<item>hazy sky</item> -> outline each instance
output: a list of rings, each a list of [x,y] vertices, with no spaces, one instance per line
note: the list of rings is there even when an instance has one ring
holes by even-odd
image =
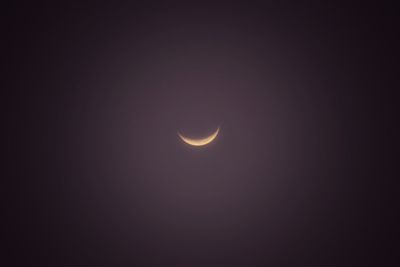
[[[53,8],[23,7],[7,9],[9,48],[7,52],[7,88],[10,141],[8,147],[10,163],[10,200],[9,245],[12,262],[58,266],[236,266],[352,266],[381,259],[391,254],[386,245],[377,217],[392,207],[383,203],[390,194],[378,190],[384,172],[381,167],[384,143],[376,144],[378,134],[386,133],[384,112],[391,109],[378,100],[391,85],[388,79],[393,73],[389,53],[392,17],[375,7],[278,5],[250,10],[241,8],[142,9],[116,8]],[[177,131],[193,136],[203,136],[219,127],[219,137],[207,147],[188,147],[178,138]]]

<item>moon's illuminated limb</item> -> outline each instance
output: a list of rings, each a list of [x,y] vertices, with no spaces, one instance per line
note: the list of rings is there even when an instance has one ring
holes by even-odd
[[[208,144],[212,142],[217,136],[219,132],[220,128],[218,127],[216,131],[214,133],[207,137],[199,139],[193,139],[182,136],[180,133],[178,133],[179,137],[186,143],[193,146],[203,146]]]

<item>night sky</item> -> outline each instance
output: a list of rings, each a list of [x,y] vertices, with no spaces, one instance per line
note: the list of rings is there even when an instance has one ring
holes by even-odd
[[[251,9],[240,6],[225,8],[181,8],[85,7],[81,6],[45,7],[35,5],[4,8],[2,22],[3,63],[4,101],[3,138],[7,161],[2,189],[5,255],[0,261],[6,266],[352,266],[369,263],[375,266],[392,266],[399,252],[395,217],[399,210],[394,199],[400,188],[389,184],[392,177],[390,152],[395,135],[388,125],[397,124],[393,99],[390,95],[398,63],[393,52],[396,31],[394,7],[360,4],[354,5],[273,5]],[[179,139],[177,131],[192,137],[208,135],[220,125],[220,133],[214,142],[204,147],[190,147]]]

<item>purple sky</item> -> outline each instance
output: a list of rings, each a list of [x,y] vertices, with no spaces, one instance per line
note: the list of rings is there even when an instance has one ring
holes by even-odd
[[[390,75],[376,64],[387,52],[376,48],[389,40],[384,38],[391,28],[380,29],[370,18],[375,9],[341,8],[331,6],[309,7],[297,6],[285,7],[275,6],[264,9],[162,9],[141,11],[134,9],[41,9],[32,13],[29,8],[8,10],[8,16],[17,22],[9,32],[11,43],[9,66],[11,98],[19,105],[10,105],[12,132],[15,142],[10,151],[12,173],[10,181],[17,189],[11,191],[11,216],[16,220],[11,231],[14,262],[35,262],[57,266],[97,265],[112,266],[312,266],[352,266],[375,259],[368,256],[377,244],[385,241],[373,221],[382,209],[377,200],[382,199],[376,189],[379,162],[373,159],[382,147],[373,142],[379,130],[372,125],[382,122],[383,111],[374,109],[378,85],[382,85],[383,74]],[[216,141],[202,148],[188,147],[177,136],[178,131],[191,136],[201,136],[215,130],[219,125],[221,129]]]

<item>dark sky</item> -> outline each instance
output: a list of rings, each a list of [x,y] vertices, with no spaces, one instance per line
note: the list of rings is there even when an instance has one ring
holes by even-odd
[[[357,266],[367,263],[389,267],[399,250],[393,245],[398,208],[393,198],[399,187],[389,186],[387,180],[391,177],[389,152],[394,134],[387,125],[395,123],[394,101],[390,96],[397,65],[393,51],[396,36],[394,12],[392,8],[361,3],[357,5],[278,5],[250,9],[238,6],[229,8],[164,8],[151,9],[71,6],[59,7],[20,6],[5,8],[2,24],[4,49],[5,112],[4,129],[7,159],[4,192],[6,247],[6,265],[53,266]],[[214,143],[202,148],[189,147],[178,139],[177,130],[193,137],[214,131],[219,125],[222,130]]]

